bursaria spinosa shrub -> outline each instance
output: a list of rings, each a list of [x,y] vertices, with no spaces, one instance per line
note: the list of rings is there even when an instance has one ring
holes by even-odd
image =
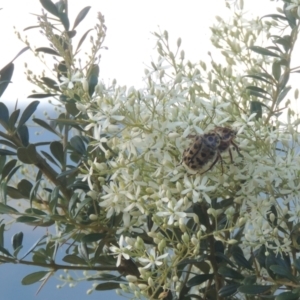
[[[26,77],[39,88],[30,98],[54,98],[60,101],[60,116],[50,123],[33,117],[34,122],[53,133],[57,138],[47,143],[48,151],[39,151],[39,144],[31,144],[26,123],[36,109],[39,101],[34,101],[25,109],[20,118],[9,116],[6,106],[1,102],[2,143],[11,150],[1,149],[2,193],[1,213],[12,216],[24,225],[47,226],[50,234],[41,238],[26,254],[21,253],[23,232],[12,237],[13,246],[0,245],[0,261],[36,265],[45,269],[26,276],[21,283],[30,284],[41,279],[45,281],[59,269],[85,271],[82,280],[96,280],[88,291],[116,289],[119,294],[135,298],[164,299],[265,299],[296,299],[300,296],[299,283],[300,261],[298,255],[299,243],[299,151],[298,116],[294,108],[299,93],[291,84],[299,71],[294,55],[298,37],[300,2],[278,1],[270,14],[250,20],[243,10],[241,0],[238,7],[232,8],[232,19],[228,22],[217,16],[217,23],[211,27],[213,50],[198,62],[191,62],[186,57],[179,37],[173,48],[174,39],[166,31],[154,33],[157,43],[157,59],[149,64],[144,73],[144,85],[140,88],[119,85],[114,79],[109,85],[99,79],[99,53],[103,50],[106,31],[104,17],[99,13],[97,26],[76,40],[76,29],[88,12],[88,6],[77,15],[72,30],[64,1],[54,4],[49,0],[41,2],[45,11],[38,19],[38,26],[52,46],[33,49],[43,59],[54,54],[53,74],[34,75],[28,68]],[[16,176],[16,167],[25,170],[30,164],[35,175],[19,180],[14,186],[12,181]],[[86,58],[80,57],[80,50],[90,37],[91,51]],[[23,198],[23,210],[17,210],[8,202]],[[76,280],[69,276],[60,276],[64,284],[76,285]],[[63,258],[55,256],[60,247],[65,253]],[[60,25],[53,26],[50,14]],[[4,220],[0,228],[2,236],[5,228]]]

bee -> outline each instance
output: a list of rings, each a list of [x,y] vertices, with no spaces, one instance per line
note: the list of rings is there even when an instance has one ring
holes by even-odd
[[[224,127],[216,127],[216,128],[208,132],[201,135],[191,136],[187,136],[194,139],[188,148],[184,150],[183,155],[182,161],[191,169],[196,171],[201,169],[210,162],[212,162],[208,169],[205,170],[202,174],[212,169],[215,164],[220,160],[221,162],[222,174],[223,172],[223,159],[221,155],[224,152],[228,150],[232,164],[233,162],[232,153],[230,147],[233,145],[240,155],[238,147],[233,141],[236,136],[236,131],[230,128]]]

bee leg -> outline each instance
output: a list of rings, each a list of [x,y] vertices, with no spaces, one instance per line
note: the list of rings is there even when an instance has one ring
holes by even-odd
[[[229,147],[228,151],[230,156],[231,163],[235,162],[233,160],[231,149]]]
[[[240,152],[238,145],[236,144],[232,141],[231,142],[231,143],[237,151],[240,156],[243,156]]]
[[[218,154],[216,158],[213,163],[212,163],[208,169],[201,173],[199,174],[203,174],[207,172],[213,168],[214,166],[218,161],[219,160],[221,160],[221,164],[222,162],[222,158],[218,152]],[[223,172],[223,163],[222,165],[222,174]]]

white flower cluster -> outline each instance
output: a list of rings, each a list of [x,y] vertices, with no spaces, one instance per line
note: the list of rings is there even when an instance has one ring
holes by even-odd
[[[299,139],[296,122],[287,124],[274,120],[274,125],[264,124],[264,118],[256,119],[256,113],[247,113],[247,106],[237,108],[236,99],[230,99],[231,94],[239,95],[245,87],[241,77],[236,77],[234,85],[222,97],[217,93],[205,93],[202,86],[212,87],[210,74],[205,84],[199,69],[190,64],[182,65],[173,74],[166,60],[159,59],[153,70],[146,70],[147,87],[139,91],[134,88],[118,87],[107,88],[102,84],[98,85],[91,103],[80,110],[86,112],[90,120],[86,130],[94,129],[93,149],[101,149],[105,158],[90,164],[85,177],[107,219],[122,213],[122,226],[114,230],[120,238],[118,246],[114,245],[110,247],[111,254],[116,255],[118,267],[123,259],[133,259],[143,266],[139,268],[142,279],[147,281],[149,286],[154,286],[153,279],[166,290],[172,288],[176,290],[177,283],[171,282],[170,278],[177,275],[176,270],[178,263],[187,258],[194,258],[198,255],[201,240],[207,236],[207,227],[193,209],[196,204],[205,208],[208,214],[217,220],[219,215],[225,214],[227,225],[220,228],[216,223],[214,237],[231,244],[235,243],[234,234],[241,226],[245,227],[243,242],[245,247],[258,249],[262,245],[277,252],[289,252],[291,244],[288,234],[288,222],[298,223],[300,218],[299,187],[300,160],[298,151]],[[222,152],[223,174],[219,163],[204,174],[192,173],[181,164],[183,151],[189,143],[189,136],[197,135],[212,129],[217,126],[230,127],[237,130],[236,144],[240,147],[241,155],[232,149],[233,163],[228,154]],[[138,235],[146,233],[153,243],[146,244]],[[91,177],[99,179],[101,189],[96,189]],[[231,206],[221,206],[226,200],[231,200]],[[198,226],[193,228],[189,227],[190,220]],[[152,223],[149,229],[147,222],[150,218]],[[140,285],[140,290],[146,289],[145,285]],[[276,210],[276,214],[270,210],[271,206]],[[138,287],[132,284],[133,289],[137,291]],[[226,76],[231,77],[230,71]]]

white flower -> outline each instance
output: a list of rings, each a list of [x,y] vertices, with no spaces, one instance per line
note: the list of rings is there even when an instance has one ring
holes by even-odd
[[[192,193],[193,203],[200,202],[202,201],[202,196],[206,201],[206,202],[210,204],[211,200],[208,194],[206,193],[209,192],[216,190],[216,186],[209,186],[207,185],[208,181],[208,177],[206,176],[203,177],[200,183],[200,176],[197,176],[193,182],[191,177],[185,176],[184,180],[184,184],[186,188],[182,192],[183,196],[184,195],[188,193]]]
[[[119,247],[113,246],[109,247],[113,255],[117,254],[117,261],[116,266],[118,267],[121,263],[122,255],[126,260],[130,259],[130,257],[128,253],[128,250],[131,249],[131,246],[128,245],[124,247],[124,239],[123,235],[121,235],[118,243],[119,245]]]
[[[148,258],[139,258],[140,262],[147,265],[142,268],[143,269],[148,269],[153,268],[153,267],[162,265],[163,262],[159,260],[161,260],[168,256],[168,253],[162,254],[164,255],[156,256],[156,254],[155,249],[151,249]]]
[[[68,89],[72,89],[74,86],[73,82],[82,82],[83,78],[81,72],[77,71],[75,73],[71,74],[70,78],[63,76],[60,77],[61,83],[60,82],[59,86],[67,86]]]
[[[188,215],[191,215],[184,212],[178,210],[181,209],[183,204],[183,199],[182,197],[175,205],[175,201],[169,201],[167,206],[168,211],[163,211],[157,212],[157,215],[161,217],[169,217],[168,224],[168,225],[172,225],[173,224],[175,220],[179,220],[180,218],[184,218]]]
[[[135,227],[133,227],[133,225],[136,221],[132,219],[129,213],[125,213],[125,209],[124,211],[123,216],[123,226],[117,230],[116,234],[120,234],[125,231],[126,231],[130,233],[132,232],[141,233],[143,232],[143,230],[139,228]]]

